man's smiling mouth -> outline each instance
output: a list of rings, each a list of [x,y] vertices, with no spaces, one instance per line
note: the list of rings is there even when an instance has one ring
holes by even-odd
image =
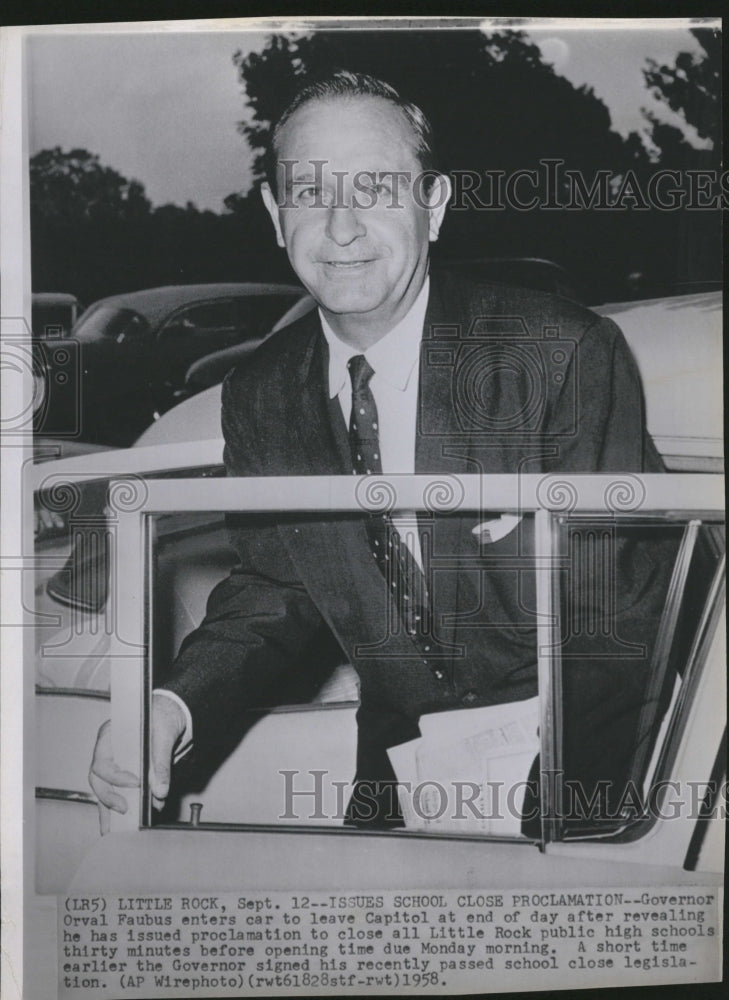
[[[373,262],[375,258],[367,258],[369,259],[364,259],[349,261],[323,260],[320,263],[332,268],[344,270],[351,269],[364,266]]]

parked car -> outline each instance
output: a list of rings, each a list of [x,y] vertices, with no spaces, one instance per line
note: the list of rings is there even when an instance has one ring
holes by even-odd
[[[75,295],[69,293],[47,292],[33,292],[32,297],[32,315],[31,322],[33,338],[37,340],[55,339],[68,336],[72,328],[83,311],[84,307]]]
[[[116,295],[98,301],[88,308],[64,343],[64,352],[49,351],[46,362],[48,399],[36,422],[37,432],[110,445],[129,445],[157,416],[175,404],[177,392],[183,388],[185,374],[192,363],[204,355],[237,344],[259,341],[271,328],[280,315],[305,294],[303,288],[287,285],[243,283],[220,283],[161,287]]]
[[[37,434],[51,433],[54,424],[67,429],[71,423],[78,427],[74,418],[77,411],[73,398],[78,390],[78,384],[73,377],[75,370],[73,366],[74,353],[67,340],[74,325],[85,309],[75,295],[68,293],[44,292],[33,292],[32,298],[31,329],[32,327],[34,430]]]
[[[213,772],[190,770],[179,780],[161,820],[153,821],[147,789],[131,794],[129,814],[115,816],[111,835],[99,839],[95,804],[86,784],[89,756],[99,722],[111,713],[123,765],[144,775],[141,732],[146,676],[162,679],[183,636],[201,619],[209,590],[233,565],[224,519],[225,511],[274,509],[265,483],[213,482],[223,475],[219,420],[220,386],[213,386],[165,414],[142,434],[133,448],[46,463],[36,467],[36,505],[57,512],[59,521],[38,531],[35,581],[29,593],[36,615],[37,751],[36,871],[38,891],[181,892],[185,887],[224,891],[234,879],[251,889],[363,889],[362,856],[378,859],[366,869],[367,888],[447,885],[453,888],[715,884],[723,862],[723,824],[714,799],[705,795],[700,814],[671,807],[668,817],[619,818],[596,834],[558,824],[535,836],[438,832],[370,834],[346,829],[338,821],[280,819],[281,768],[319,769],[346,783],[353,773],[358,695],[356,678],[346,663],[316,691],[291,692],[287,706],[260,706],[241,742]],[[604,306],[599,311],[619,322],[635,355],[643,378],[648,426],[667,465],[669,476],[630,477],[630,488],[650,498],[639,519],[682,538],[658,644],[670,653],[679,634],[690,639],[660,731],[644,754],[641,776],[647,795],[661,783],[675,789],[721,779],[725,667],[722,624],[724,559],[721,394],[721,301],[716,293]],[[296,490],[275,495],[289,510],[353,504],[351,476],[338,481],[302,480]],[[540,735],[543,749],[559,745],[560,712],[549,709]],[[557,509],[538,504],[554,533],[562,530],[564,518]],[[510,496],[509,477],[493,477],[489,495]],[[603,515],[610,526],[632,523],[621,507]],[[561,668],[554,644],[545,665],[551,679]],[[554,568],[552,586],[560,587],[560,570]],[[273,862],[272,833],[278,838]]]
[[[245,360],[267,337],[258,340],[250,341],[217,351],[203,357],[193,363],[186,373],[181,397],[193,395],[202,390],[221,383],[228,371]],[[292,323],[312,310],[315,306],[315,302],[311,295],[306,294],[293,305],[276,323],[267,336]]]

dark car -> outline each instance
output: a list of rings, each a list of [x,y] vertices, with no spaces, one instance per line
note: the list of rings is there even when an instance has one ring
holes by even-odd
[[[68,336],[73,326],[77,321],[84,308],[75,295],[69,293],[47,292],[33,292],[32,297],[32,330],[33,338],[37,340],[60,338]]]
[[[213,352],[199,359],[192,364],[185,375],[185,386],[179,397],[188,397],[222,382],[228,371],[245,360],[263,342],[264,337],[259,340],[249,341]],[[311,295],[305,294],[281,317],[266,335],[272,334],[294,322],[314,309],[316,304]]]
[[[36,422],[36,430],[49,434],[110,445],[129,445],[158,415],[173,406],[191,363],[206,355],[236,345],[260,341],[276,322],[305,292],[290,284],[220,283],[161,287],[107,297],[90,306],[64,341],[64,352],[48,349],[45,364],[48,398],[44,414]]]

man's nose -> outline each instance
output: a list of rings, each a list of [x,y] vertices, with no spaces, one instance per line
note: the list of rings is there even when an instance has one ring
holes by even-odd
[[[340,246],[348,245],[356,239],[366,234],[366,228],[359,216],[358,211],[351,205],[330,206],[328,213],[326,235]]]

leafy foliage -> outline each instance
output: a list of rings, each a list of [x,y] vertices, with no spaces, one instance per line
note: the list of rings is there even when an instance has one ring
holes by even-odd
[[[255,167],[259,177],[263,170],[261,152],[265,149],[270,129],[301,85],[340,67],[383,78],[426,111],[439,141],[443,169],[518,169],[532,165],[542,158],[560,157],[576,168],[619,168],[642,161],[642,144],[624,140],[612,130],[608,109],[589,87],[576,88],[542,61],[540,50],[520,32],[497,32],[487,35],[473,29],[444,31],[325,31],[301,38],[272,36],[264,52],[244,56],[238,52],[234,58],[252,111],[252,123],[239,126],[259,155]]]
[[[721,33],[713,29],[699,28],[690,31],[703,50],[701,56],[684,51],[677,55],[674,65],[659,65],[653,60],[648,60],[644,76],[654,95],[685,120],[707,144],[707,148],[696,148],[688,142],[683,130],[665,121],[655,113],[643,109],[643,113],[651,125],[651,139],[657,149],[660,167],[679,171],[685,176],[702,171],[705,177],[719,178],[722,164],[721,77]],[[670,247],[676,261],[675,268],[687,287],[698,287],[704,281],[715,283],[721,280],[722,242],[721,235],[722,217],[721,208],[678,213],[673,220],[659,219],[663,232],[660,246],[664,255]]]
[[[719,148],[721,133],[721,34],[716,30],[704,28],[693,29],[691,33],[703,50],[701,58],[689,52],[679,53],[673,66],[659,65],[655,60],[649,59],[644,75],[655,96],[684,117],[687,123],[694,126],[700,138],[710,141],[715,150]],[[655,115],[647,115],[654,125],[659,124]]]
[[[30,193],[32,256],[32,289],[39,291],[63,291],[75,294],[86,304],[114,293],[167,284],[251,280],[295,280],[286,262],[280,260],[270,239],[269,222],[257,196],[249,199],[231,198],[240,211],[221,214],[200,210],[190,201],[184,208],[170,203],[153,208],[141,184],[102,164],[98,156],[82,148],[66,151],[58,148],[39,151],[30,161]]]
[[[116,220],[139,219],[148,215],[152,205],[145,195],[143,186],[137,180],[128,180],[115,170],[100,163],[99,157],[83,149],[74,149],[67,153],[59,147],[38,152],[30,161],[30,179],[32,195],[31,209],[39,216],[49,220]]]

